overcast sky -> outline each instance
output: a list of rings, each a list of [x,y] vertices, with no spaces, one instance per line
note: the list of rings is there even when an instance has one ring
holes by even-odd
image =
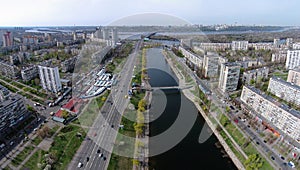
[[[1,0],[0,19],[0,26],[42,26],[81,25],[107,25],[114,21],[124,17],[144,13],[161,13],[171,15],[185,20],[193,24],[235,24],[233,23],[252,25],[287,25],[300,26],[300,0]]]

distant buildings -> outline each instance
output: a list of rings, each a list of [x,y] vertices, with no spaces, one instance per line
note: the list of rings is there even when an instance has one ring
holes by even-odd
[[[73,57],[62,62],[61,63],[61,71],[64,72],[68,72],[73,70],[75,66],[77,57],[75,57],[77,56]]]
[[[300,50],[300,43],[294,43],[292,48],[295,50]]]
[[[101,31],[103,31],[103,39],[105,40],[109,40],[109,30],[106,28],[105,28]]]
[[[2,35],[3,41],[3,47],[6,47],[14,45],[13,44],[13,39],[11,34],[12,33],[8,31]]]
[[[247,71],[246,70],[243,74],[243,83],[249,85],[252,79],[253,80],[254,80],[256,83],[259,78],[263,79],[267,79],[268,78],[269,68],[267,67],[263,67],[261,68],[255,69]]]
[[[292,83],[298,86],[300,86],[300,69],[298,66],[298,68],[290,70],[289,71],[287,81],[288,82]]]
[[[272,50],[273,48],[273,43],[249,43],[249,47],[248,45],[249,49],[250,47],[256,50]]]
[[[3,76],[6,76],[10,78],[15,78],[19,76],[19,71],[17,67],[13,65],[2,60],[0,60],[0,71]]]
[[[231,47],[231,43],[201,43],[197,46],[193,46],[193,49],[194,47],[196,51],[200,49],[199,48],[203,49],[204,50],[221,50],[230,49]]]
[[[216,77],[218,77],[218,66],[219,58],[218,54],[210,52],[206,52],[208,53],[205,56],[204,54],[203,66],[204,76],[207,77],[211,78]]]
[[[286,46],[289,48],[291,48],[293,44],[293,38],[287,38],[286,41]]]
[[[29,67],[21,70],[21,74],[22,80],[27,81],[29,81],[37,77],[38,77],[38,70],[37,66],[34,65],[34,66]]]
[[[114,29],[111,29],[111,35],[112,33],[111,37],[113,44],[116,44],[118,41],[119,40],[118,36],[118,32],[116,28],[112,28]]]
[[[91,37],[91,40],[94,41],[102,42],[106,42],[107,46],[115,46],[118,42],[119,41],[118,32],[116,28],[108,29],[110,28],[97,28],[96,32],[93,33]]]
[[[221,66],[220,73],[219,82],[218,86],[219,88],[222,92],[230,92],[236,90],[237,88],[238,83],[239,79],[240,69],[240,65],[237,63],[232,63],[226,62],[228,63],[223,63]]]
[[[273,42],[274,48],[279,48],[280,46],[280,39],[274,39],[274,44]]]
[[[58,67],[51,67],[41,66],[42,65],[38,66],[40,79],[43,89],[47,90],[51,92],[57,93],[58,92],[62,89],[62,85],[60,81],[60,79]]]
[[[277,62],[284,63],[286,61],[287,55],[287,51],[286,50],[282,50],[280,51],[279,51],[274,54],[272,54],[271,62],[272,61],[273,62]]]
[[[270,92],[276,96],[288,102],[293,103],[299,106],[300,106],[300,87],[289,82],[287,82],[279,78],[275,77],[274,77],[272,78],[271,78],[269,83],[268,90]]]
[[[233,50],[245,50],[243,51],[248,50],[248,43],[249,45],[248,41],[232,41],[231,48]]]
[[[0,137],[2,140],[4,136],[12,132],[14,129],[16,127],[29,116],[29,113],[24,103],[23,99],[20,95],[16,94],[9,94],[8,90],[4,87],[0,85],[0,133]]]
[[[241,67],[246,68],[257,66],[261,66],[265,64],[265,63],[262,58],[255,58],[243,57],[243,60],[239,62],[241,65]]]
[[[292,109],[285,105],[282,105],[272,98],[268,96],[267,96],[257,89],[252,87],[244,86],[242,92],[241,96],[241,100],[246,106],[248,108],[252,111],[258,116],[263,119],[263,121],[268,123],[273,127],[284,133],[299,143],[300,143],[300,112],[297,111]]]
[[[287,53],[286,65],[286,69],[293,69],[298,66],[300,66],[300,50],[288,50]]]

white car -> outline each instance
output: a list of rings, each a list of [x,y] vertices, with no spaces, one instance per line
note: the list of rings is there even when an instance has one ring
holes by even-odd
[[[77,167],[80,168],[84,165],[80,162],[79,162]]]

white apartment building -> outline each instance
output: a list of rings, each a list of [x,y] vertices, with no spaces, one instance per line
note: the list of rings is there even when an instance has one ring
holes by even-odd
[[[62,85],[60,79],[58,67],[54,67],[38,66],[39,70],[39,73],[41,84],[43,88],[43,89],[56,93],[60,91],[62,89]]]
[[[281,132],[287,135],[299,143],[300,143],[300,112],[299,112],[279,103],[269,96],[268,96],[264,94],[259,90],[253,87],[244,86],[242,92],[241,97],[241,101],[259,117]]]
[[[275,95],[276,96],[288,102],[290,102],[300,106],[300,87],[289,82],[287,82],[279,78],[275,77],[272,77],[269,82],[268,91]]]
[[[243,74],[243,83],[246,84],[250,84],[251,79],[252,80],[255,80],[256,83],[259,78],[265,79],[268,78],[269,68],[267,67],[263,67],[261,68],[255,69],[247,71],[246,70]]]
[[[287,51],[283,50],[279,51],[273,54],[272,55],[271,61],[274,62],[279,62],[284,63],[286,61],[287,55]]]
[[[217,53],[207,52],[206,56],[205,54],[204,57],[203,65],[204,75],[206,77],[211,77],[209,78],[217,77],[218,75],[218,67],[219,57]]]
[[[228,63],[223,63],[221,66],[220,73],[219,82],[218,86],[221,91],[224,92],[228,92],[235,91],[237,88],[238,83],[239,79],[240,69],[241,66],[237,63],[232,63],[226,62]]]
[[[35,65],[30,67],[29,67],[21,70],[21,74],[22,80],[27,81],[31,80],[37,77],[38,77],[38,70],[36,66]]]
[[[300,50],[300,43],[298,42],[299,43],[294,43],[292,47],[293,47],[294,50]]]
[[[201,57],[191,52],[180,46],[179,45],[179,49],[184,56],[197,67],[200,68],[202,68],[203,61],[203,57]]]
[[[248,50],[248,45],[249,45],[248,41],[232,41],[231,45],[231,49],[234,50]]]
[[[300,86],[300,67],[298,67],[298,68],[290,70],[289,71],[287,81],[288,82],[292,83],[298,86]]]
[[[294,69],[296,67],[300,66],[300,50],[288,50],[287,53],[286,65],[286,69]]]

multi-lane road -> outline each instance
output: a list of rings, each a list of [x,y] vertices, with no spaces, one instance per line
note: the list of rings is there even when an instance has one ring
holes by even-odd
[[[136,62],[137,55],[141,45],[141,41],[138,41],[135,46],[134,51],[129,55],[127,60],[124,66],[122,71],[120,72],[117,81],[119,82],[111,88],[111,93],[103,106],[100,110],[98,116],[94,122],[93,126],[89,128],[88,134],[86,139],[83,143],[70,164],[68,169],[72,170],[77,169],[84,169],[88,170],[93,169],[98,170],[107,169],[114,144],[118,131],[120,122],[124,111],[128,105],[129,99],[125,98],[130,87],[130,83],[132,78],[133,73],[133,69]],[[82,167],[78,168],[79,162],[82,164]]]

